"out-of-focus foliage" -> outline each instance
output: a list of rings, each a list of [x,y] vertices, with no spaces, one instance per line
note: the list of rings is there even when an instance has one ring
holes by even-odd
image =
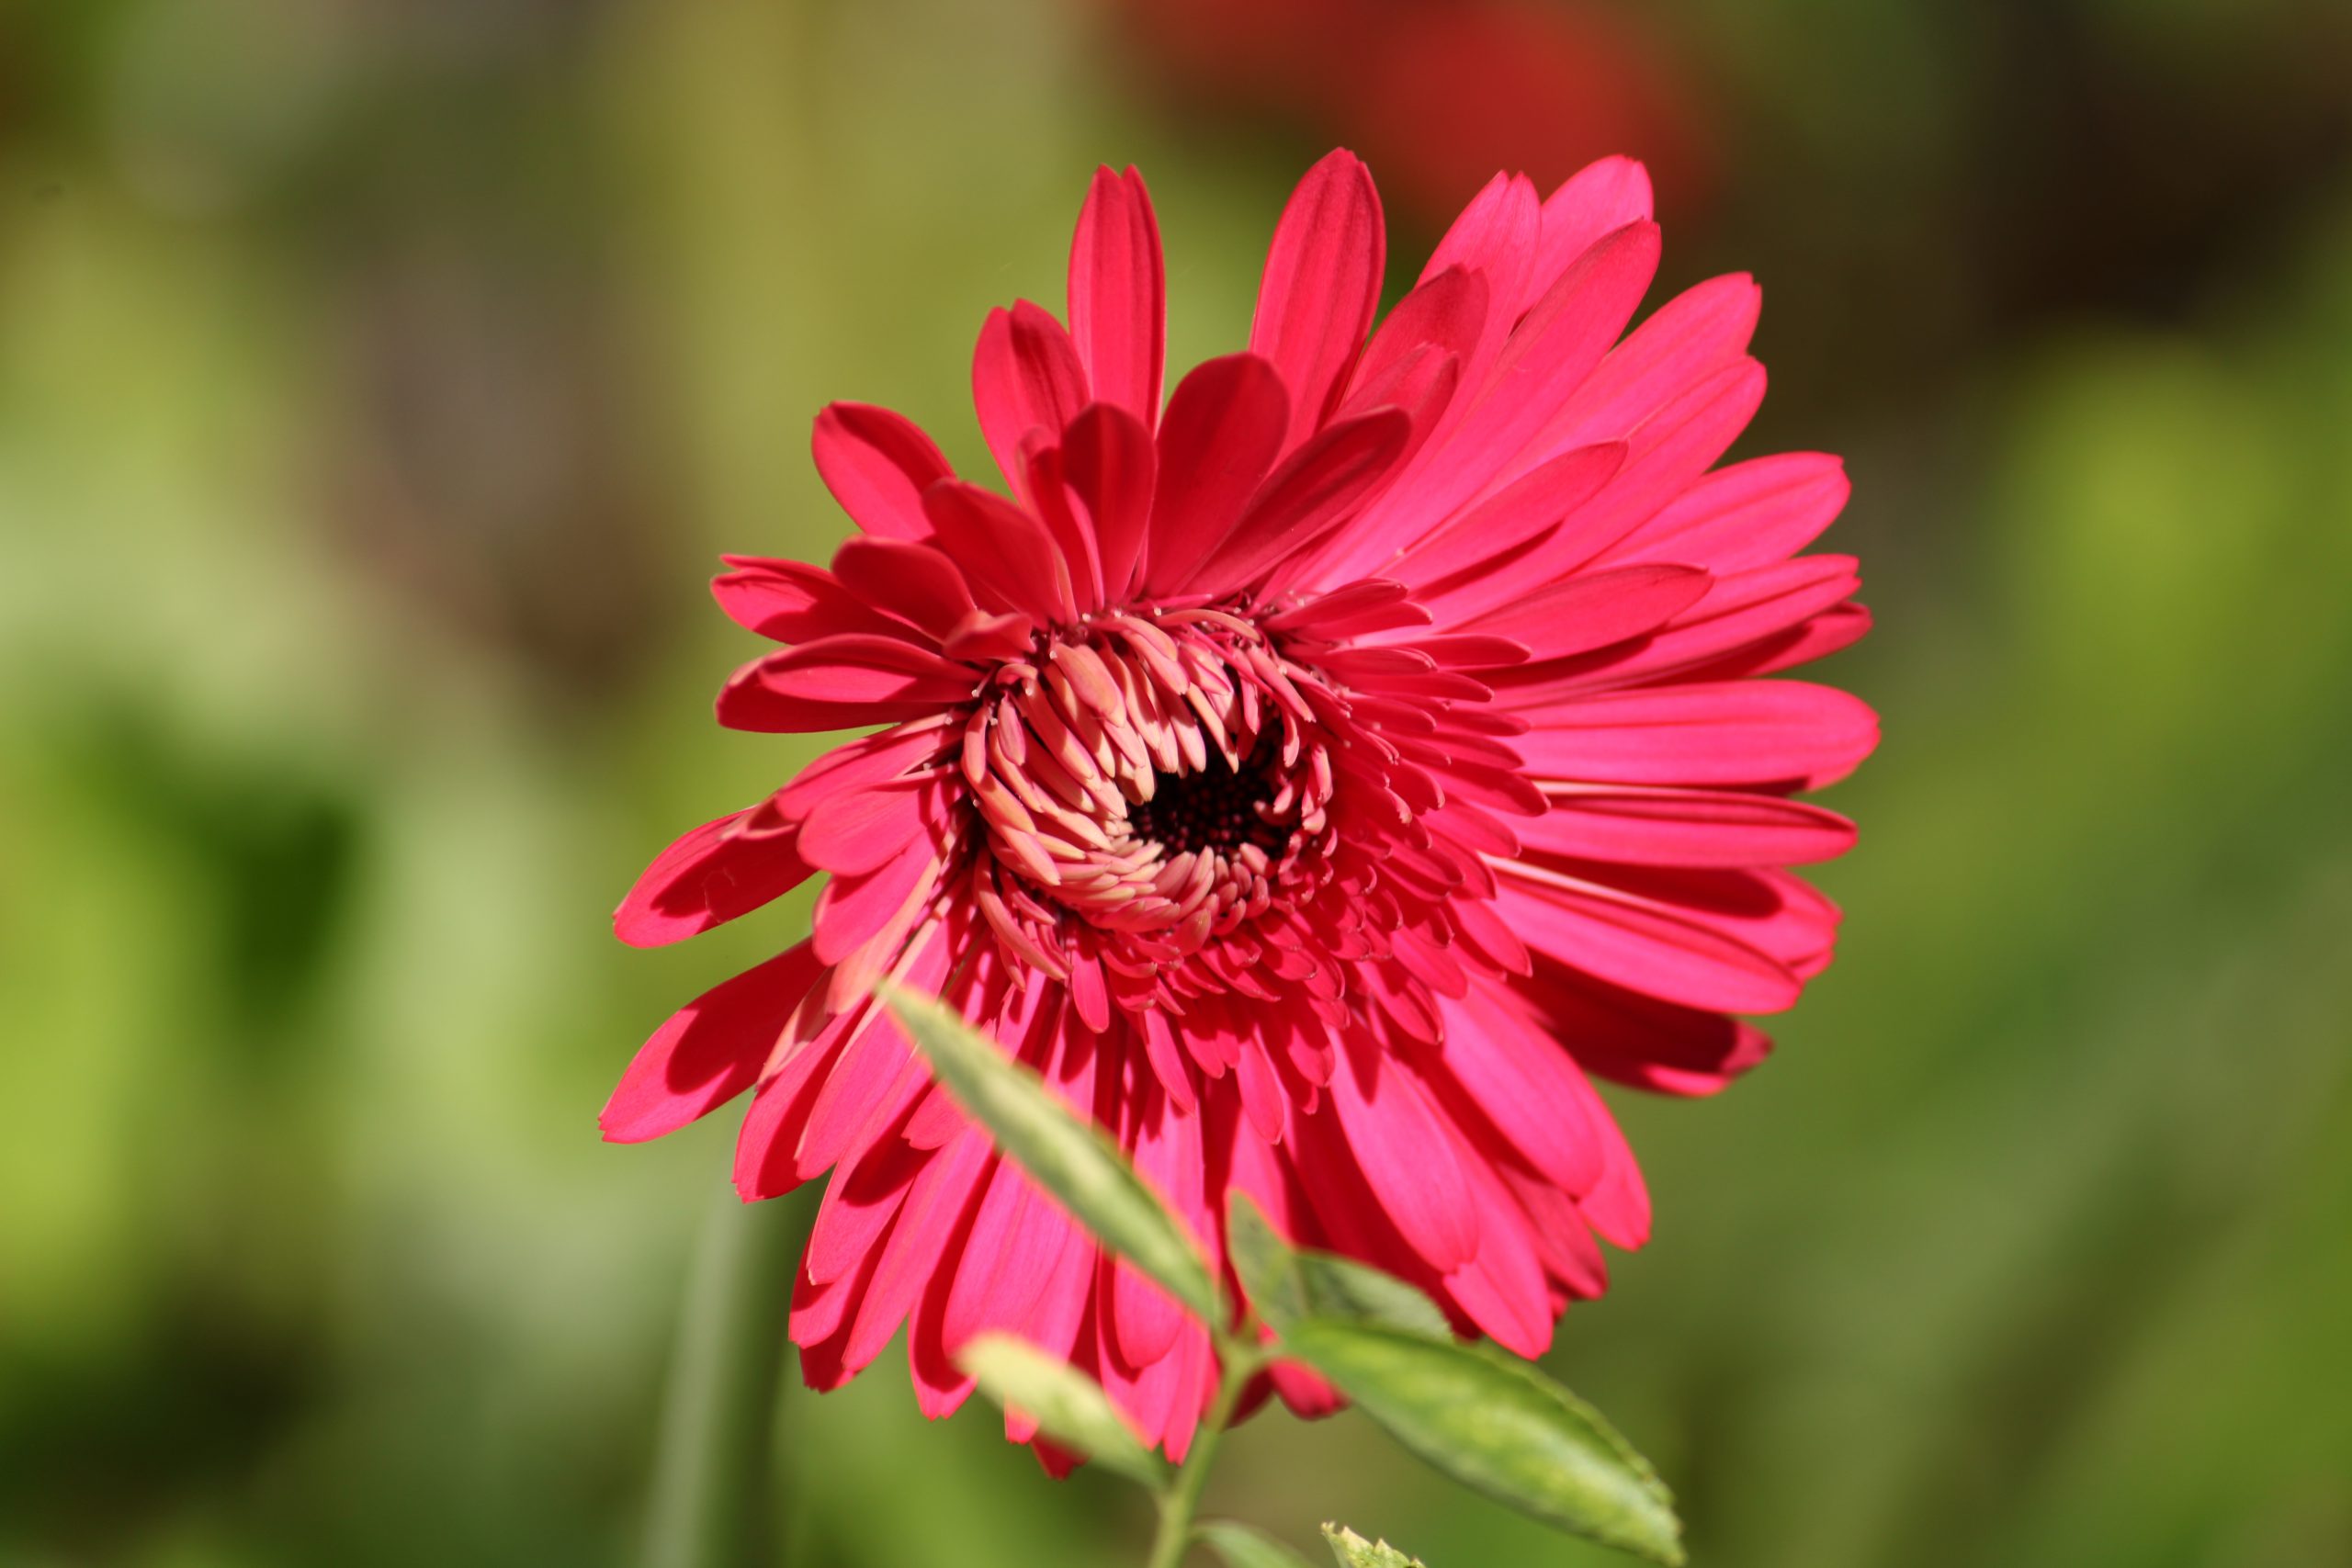
[[[22,0],[0,11],[0,1559],[173,1567],[627,1562],[690,1232],[726,1171],[727,1117],[650,1148],[600,1145],[594,1115],[620,1064],[671,1004],[789,938],[803,904],[658,954],[617,948],[603,915],[669,833],[753,797],[804,753],[711,725],[708,694],[746,649],[698,586],[717,551],[817,552],[842,530],[806,462],[806,420],[834,395],[895,402],[975,456],[964,359],[985,307],[1023,293],[1055,303],[1069,221],[1096,161],[1144,165],[1170,242],[1175,361],[1239,343],[1267,227],[1329,111],[1201,107],[1111,0]],[[1665,191],[1668,288],[1733,266],[1759,273],[1775,392],[1751,445],[1844,450],[1858,489],[1835,544],[1863,555],[1882,626],[1838,671],[1887,715],[1884,750],[1836,800],[1865,823],[1864,847],[1826,878],[1850,913],[1842,962],[1781,1028],[1779,1056],[1717,1102],[1622,1104],[1658,1198],[1658,1239],[1568,1320],[1555,1363],[1672,1478],[1699,1562],[1728,1568],[2298,1568],[2352,1557],[2352,815],[2345,811],[2352,665],[2352,21],[2326,0],[1587,5],[1639,30],[1713,151],[1710,179]],[[788,1402],[783,1491],[797,1563],[1007,1565],[1128,1557],[1146,1521],[1112,1481],[1046,1482],[980,1412],[928,1427],[888,1361],[844,1394]],[[1426,1475],[1355,1416],[1312,1428],[1269,1416],[1238,1432],[1210,1503],[1308,1545],[1333,1516],[1453,1566],[1601,1560]],[[1433,220],[1400,197],[1399,268]]]

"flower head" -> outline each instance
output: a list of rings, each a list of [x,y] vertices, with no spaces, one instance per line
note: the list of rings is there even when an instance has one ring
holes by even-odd
[[[883,409],[835,403],[817,420],[816,463],[857,529],[830,567],[734,557],[714,589],[730,616],[785,647],[738,671],[718,702],[723,724],[780,733],[883,725],[826,754],[767,799],[693,830],[657,859],[616,916],[633,943],[691,936],[827,872],[808,940],[709,992],[665,1023],[631,1065],[603,1118],[616,1141],[662,1134],[752,1089],[735,1172],[747,1200],[833,1171],[802,1267],[790,1326],[812,1383],[846,1382],[906,1325],[922,1405],[944,1415],[969,1392],[950,1353],[981,1329],[1012,1330],[1096,1374],[1149,1438],[1181,1455],[1216,1382],[1208,1338],[1153,1283],[1108,1259],[956,1109],[870,991],[882,975],[941,996],[1108,1130],[1218,1258],[1227,1193],[1246,1191],[1292,1239],[1348,1253],[1422,1285],[1463,1328],[1533,1356],[1568,1302],[1604,1288],[1600,1240],[1637,1247],[1651,1223],[1641,1176],[1590,1077],[1703,1095],[1760,1060],[1770,1043],[1739,1016],[1783,1010],[1830,957],[1837,911],[1784,867],[1841,853],[1850,824],[1790,796],[1843,776],[1876,741],[1871,711],[1838,690],[1767,676],[1849,644],[1867,627],[1850,558],[1797,555],[1840,511],[1848,487],[1835,457],[1795,454],[1714,467],[1758,405],[1765,377],[1746,351],[1759,296],[1742,276],[1693,288],[1625,334],[1659,255],[1643,171],[1606,160],[1542,200],[1526,179],[1497,176],[1447,232],[1416,286],[1374,331],[1384,265],[1383,220],[1364,165],[1336,152],[1306,175],[1276,229],[1247,350],[1194,368],[1162,404],[1163,276],[1155,219],[1137,175],[1097,174],[1072,246],[1068,325],[1028,302],[989,317],[973,369],[979,421],[1010,494],[959,479],[922,432]],[[1299,1409],[1329,1408],[1329,1391],[1285,1368],[1274,1384]]]

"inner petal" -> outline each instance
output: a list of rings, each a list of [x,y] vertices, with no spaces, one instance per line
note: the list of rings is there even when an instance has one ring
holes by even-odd
[[[1266,635],[1244,615],[1195,612],[1086,631],[1048,649],[1031,673],[1015,674],[975,719],[965,767],[1005,887],[1006,909],[1022,917],[1031,940],[1050,949],[1069,935],[1063,922],[1080,921],[1106,940],[1147,944],[1130,956],[1145,964],[1194,950],[1263,912],[1289,862],[1319,824],[1323,795],[1302,773],[1303,750],[1285,727],[1293,724],[1261,688]]]

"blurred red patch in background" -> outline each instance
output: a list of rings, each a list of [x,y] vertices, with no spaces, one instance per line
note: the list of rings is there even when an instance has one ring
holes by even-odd
[[[1707,200],[1715,166],[1697,87],[1669,49],[1626,14],[1595,6],[1507,0],[1109,0],[1127,24],[1149,69],[1192,107],[1265,113],[1350,147],[1378,169],[1383,188],[1422,220],[1441,220],[1499,168],[1526,172],[1545,190],[1596,157],[1624,152],[1646,162],[1668,205],[1687,213]]]

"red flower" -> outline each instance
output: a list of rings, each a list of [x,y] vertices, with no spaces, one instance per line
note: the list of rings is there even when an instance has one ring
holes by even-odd
[[[785,733],[876,724],[763,802],[700,827],[662,854],[616,915],[623,939],[645,945],[693,935],[827,871],[810,940],[712,990],[663,1025],[632,1064],[603,1116],[612,1140],[656,1137],[754,1088],[735,1171],[748,1200],[834,1171],[805,1258],[790,1325],[812,1384],[845,1382],[908,1321],[918,1398],[936,1416],[967,1394],[949,1351],[981,1328],[1009,1328],[1094,1373],[1151,1438],[1182,1455],[1216,1377],[1206,1336],[1153,1285],[1099,1253],[948,1101],[868,989],[884,973],[942,996],[1113,1133],[1218,1258],[1227,1190],[1246,1190],[1293,1239],[1347,1252],[1424,1286],[1466,1331],[1534,1356],[1568,1301],[1604,1288],[1600,1239],[1637,1247],[1650,1226],[1642,1177],[1588,1075],[1678,1094],[1712,1093],[1769,1049],[1743,1015],[1785,1010],[1830,957],[1836,909],[1782,867],[1847,849],[1851,825],[1788,796],[1844,776],[1875,744],[1871,710],[1836,689],[1765,677],[1850,643],[1867,627],[1850,558],[1793,557],[1835,518],[1849,491],[1837,458],[1791,454],[1712,468],[1758,406],[1765,375],[1746,352],[1759,295],[1744,276],[1696,287],[1622,339],[1659,254],[1644,171],[1620,159],[1591,165],[1544,201],[1526,179],[1497,176],[1451,229],[1414,288],[1370,337],[1383,276],[1383,219],[1364,165],[1335,152],[1304,180],[1275,232],[1248,351],[1199,366],[1161,406],[1163,276],[1155,219],[1137,175],[1097,174],[1072,247],[1069,328],[1033,303],[989,316],[974,365],[979,422],[1016,499],[957,479],[921,430],[880,408],[835,403],[817,420],[816,463],[860,530],[831,567],[735,557],[714,590],[739,623],[787,646],[741,669],[718,701],[723,724]],[[1286,1370],[1276,1382],[1295,1406],[1328,1408],[1329,1391]]]

